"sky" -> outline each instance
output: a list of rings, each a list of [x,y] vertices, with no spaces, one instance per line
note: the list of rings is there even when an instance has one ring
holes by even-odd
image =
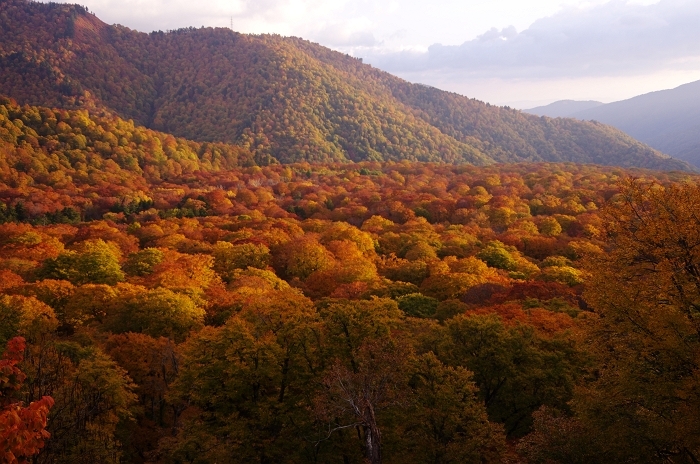
[[[144,32],[194,26],[232,27],[236,31],[248,33],[273,33],[304,38],[363,59],[367,63],[408,80],[455,92],[494,104],[528,108],[563,99],[615,101],[652,91],[670,88],[700,79],[700,0],[313,0],[211,0],[204,2],[189,0],[77,0],[108,24],[117,23]]]

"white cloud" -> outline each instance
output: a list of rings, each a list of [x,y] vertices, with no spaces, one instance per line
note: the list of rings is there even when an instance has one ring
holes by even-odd
[[[646,5],[615,0],[605,4],[586,7],[569,7],[552,16],[537,20],[531,26],[519,33],[512,27],[499,30],[493,28],[474,39],[455,46],[436,44],[423,53],[412,52],[386,53],[377,48],[360,50],[354,52],[380,68],[402,73],[436,70],[459,70],[463,78],[537,78],[636,75],[655,72],[661,69],[686,70],[700,69],[700,3],[696,0],[665,0]]]
[[[566,99],[581,100],[595,100],[607,103],[662,89],[669,89],[693,81],[700,80],[700,71],[671,71],[663,70],[639,76],[594,76],[574,77],[512,78],[466,77],[458,70],[430,70],[412,73],[399,73],[400,76],[412,82],[419,82],[488,102],[492,104],[505,105],[522,109],[545,105],[554,101]]]
[[[285,35],[299,35],[327,19],[336,16],[337,10],[350,0],[327,1],[323,0],[210,0],[204,3],[190,0],[81,0],[106,23],[118,23],[139,31],[168,30],[193,26],[230,27],[232,20],[234,30],[253,33],[277,33]]]

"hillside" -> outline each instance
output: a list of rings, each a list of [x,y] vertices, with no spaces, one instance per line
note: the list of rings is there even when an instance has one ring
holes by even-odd
[[[560,100],[547,105],[523,110],[526,113],[541,116],[546,116],[554,118],[561,117],[568,117],[575,113],[598,107],[604,105],[604,103],[596,101]]]
[[[200,173],[223,171],[255,164],[252,153],[243,147],[218,143],[198,143],[151,130],[109,114],[91,114],[84,110],[54,110],[40,107],[18,106],[13,102],[0,96],[0,223],[4,219],[24,219],[38,221],[60,221],[68,219],[64,213],[80,212],[85,217],[101,216],[111,210],[119,210],[151,205],[139,203],[154,185],[160,185],[173,179]]]
[[[36,410],[38,397],[48,407],[29,430],[45,429],[32,462],[62,464],[196,462],[365,462],[367,435],[379,436],[383,464],[542,462],[583,462],[578,456],[593,456],[588,462],[669,462],[647,459],[660,449],[670,455],[688,428],[658,429],[653,426],[669,403],[684,414],[671,417],[682,426],[697,418],[697,399],[678,392],[679,381],[696,389],[698,380],[692,365],[700,352],[693,309],[700,295],[692,284],[680,296],[674,284],[692,282],[694,267],[677,264],[697,241],[698,175],[567,163],[507,163],[482,166],[401,162],[325,163],[235,167],[203,152],[205,146],[141,128],[121,119],[75,111],[21,108],[5,101],[0,108],[0,342],[3,385],[15,380],[15,392],[4,386],[3,401],[22,413]],[[649,373],[639,348],[660,354],[674,375]],[[359,425],[354,409],[347,407],[347,390],[378,412]],[[0,424],[11,435],[32,417],[3,415]],[[641,393],[656,408],[651,416],[636,405]],[[626,237],[611,228],[611,218],[630,224]],[[619,375],[634,387],[622,391],[607,378]],[[630,375],[615,363],[622,348],[625,364],[636,368]],[[670,194],[663,211],[647,199]],[[634,255],[613,241],[645,246]],[[328,433],[335,424],[349,424],[352,433]],[[669,311],[659,311],[659,298],[669,298]],[[635,187],[649,193],[637,200]],[[630,255],[641,263],[629,269]],[[676,312],[682,297],[690,303]]]
[[[144,34],[119,26],[108,26],[79,6],[33,3],[21,0],[0,1],[0,90],[22,104],[112,112],[139,125],[196,141],[232,143],[252,151],[257,163],[310,161],[413,160],[487,165],[496,162],[542,161],[567,161],[671,170],[690,168],[687,164],[674,160],[603,124],[539,118],[423,86],[410,84],[350,57],[300,39],[237,34],[227,29],[192,29]]]
[[[571,114],[572,117],[584,120],[595,120],[614,126],[641,141],[676,158],[684,160],[696,166],[700,166],[700,80],[673,89],[654,92]]]

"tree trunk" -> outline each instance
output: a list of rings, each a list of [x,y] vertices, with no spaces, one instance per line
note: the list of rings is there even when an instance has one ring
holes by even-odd
[[[363,426],[365,446],[365,459],[368,464],[381,464],[381,437],[379,429],[375,425],[371,426]]]

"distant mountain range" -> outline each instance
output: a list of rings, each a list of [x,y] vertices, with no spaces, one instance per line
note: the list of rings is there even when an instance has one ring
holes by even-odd
[[[508,108],[498,107],[426,86],[412,84],[345,55],[303,40],[272,35],[243,35],[227,29],[186,29],[146,34],[104,23],[81,6],[20,0],[0,0],[0,92],[25,105],[107,112],[152,129],[199,142],[224,142],[249,150],[259,165],[273,162],[391,160],[433,161],[482,165],[498,162],[563,161],[674,170],[692,169],[687,163],[670,158],[605,124],[564,119],[544,119]]]
[[[595,108],[604,105],[604,103],[596,101],[560,100],[545,106],[541,106],[530,109],[524,110],[527,113],[539,116],[546,116],[554,118],[561,117],[570,117],[578,112]]]
[[[559,101],[543,107],[525,110],[525,112],[552,117],[570,117],[582,120],[595,120],[615,127],[656,149],[700,167],[700,80],[673,89],[654,92],[642,95],[629,99],[608,104],[588,105],[595,102]]]

